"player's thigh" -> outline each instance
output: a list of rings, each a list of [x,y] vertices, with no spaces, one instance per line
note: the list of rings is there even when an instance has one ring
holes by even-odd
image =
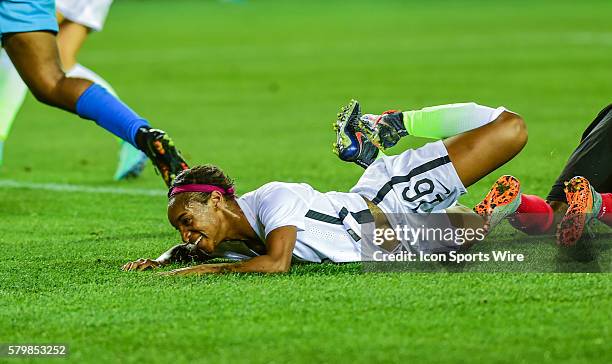
[[[518,154],[527,142],[527,133],[525,123],[519,115],[509,112],[503,112],[496,120],[479,128],[445,139],[444,142],[450,158],[464,186],[470,186],[505,163]]]
[[[86,39],[89,33],[89,29],[85,26],[66,19],[60,24],[58,36],[58,45],[61,59],[64,70],[68,70],[74,66],[77,62],[76,58],[78,53]]]
[[[43,31],[37,32],[15,33],[7,35],[3,38],[3,44],[6,51],[24,81],[34,94],[48,93],[54,88],[58,81],[65,77],[61,68],[55,35],[53,33]]]

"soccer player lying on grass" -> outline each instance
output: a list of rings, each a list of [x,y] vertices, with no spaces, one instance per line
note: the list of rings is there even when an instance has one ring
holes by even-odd
[[[103,87],[86,79],[68,77],[62,68],[56,37],[58,30],[54,0],[2,0],[0,4],[0,35],[2,44],[12,63],[35,97],[42,102],[76,114],[85,119],[93,120],[100,126],[145,153],[151,160],[160,173],[166,185],[170,186],[173,179],[179,172],[188,167],[165,132],[150,127],[148,121],[137,114]]]
[[[397,114],[389,125],[382,128],[362,117],[358,103],[354,101],[342,109],[335,126],[337,135],[336,151],[341,159],[355,163],[367,169],[349,193],[334,192],[320,193],[307,184],[272,182],[242,196],[235,196],[233,182],[216,166],[201,166],[184,171],[177,176],[169,193],[168,216],[170,222],[180,233],[184,244],[174,247],[155,260],[141,259],[124,265],[123,270],[140,270],[187,259],[204,261],[211,257],[220,256],[243,260],[237,263],[205,264],[170,271],[165,274],[191,274],[235,272],[287,272],[293,258],[310,262],[332,261],[343,262],[363,260],[361,252],[362,225],[375,223],[376,228],[390,226],[391,216],[421,213],[462,211],[467,212],[460,222],[449,221],[454,226],[483,227],[488,223],[470,210],[455,206],[457,199],[473,184],[515,156],[527,142],[526,125],[520,116],[502,107],[495,109],[471,103],[447,105]],[[407,150],[399,155],[378,158],[378,145],[395,143],[404,134],[445,139],[428,144],[415,150]],[[239,251],[223,245],[231,240],[244,246]]]
[[[520,183],[515,177],[503,176],[495,184],[485,199],[475,207],[475,211],[483,216],[492,215],[496,219],[502,216],[507,216],[514,227],[530,235],[549,234],[555,233],[559,246],[573,246],[582,236],[586,226],[592,221],[598,220],[612,227],[612,105],[608,105],[597,116],[584,132],[578,146],[571,155],[563,170],[552,187],[546,201],[538,196],[515,193],[513,197],[503,198],[504,191],[520,191]],[[502,214],[493,213],[494,208],[498,211],[505,210]]]

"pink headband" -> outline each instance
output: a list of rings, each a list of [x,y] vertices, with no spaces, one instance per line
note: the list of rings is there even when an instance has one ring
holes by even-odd
[[[231,187],[226,190],[220,187],[212,185],[202,184],[188,184],[186,185],[182,185],[171,188],[168,194],[168,197],[171,197],[181,193],[188,192],[197,192],[210,193],[214,191],[220,192],[222,194],[232,196],[236,193],[234,187]]]

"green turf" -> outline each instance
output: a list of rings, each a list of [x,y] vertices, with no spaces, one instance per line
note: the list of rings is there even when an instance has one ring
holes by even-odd
[[[81,62],[110,80],[123,99],[158,126],[169,131],[192,163],[216,162],[237,180],[240,194],[271,180],[308,182],[320,190],[346,190],[359,178],[360,168],[339,162],[331,153],[331,123],[339,106],[354,96],[370,111],[468,101],[494,106],[503,105],[522,114],[529,125],[530,142],[521,155],[471,188],[463,203],[475,203],[501,173],[512,173],[521,179],[526,192],[545,195],[587,123],[609,101],[612,90],[612,1],[487,2],[319,1],[170,2],[150,1],[116,1],[104,32],[92,36],[81,53]],[[124,262],[142,257],[154,257],[179,239],[165,219],[165,197],[41,191],[0,188],[0,343],[69,343],[73,362],[435,362],[540,362],[612,362],[611,274],[463,273],[362,273],[360,265],[300,265],[284,276],[238,275],[207,277],[162,278],[150,272],[124,273],[118,270]],[[114,140],[89,122],[39,104],[29,96],[7,142],[0,180],[130,188],[162,189],[162,182],[149,168],[142,179],[115,184],[112,180],[118,148]],[[505,239],[525,242],[540,261],[551,264],[557,252],[551,241],[514,234]],[[599,243],[610,264],[609,233]]]

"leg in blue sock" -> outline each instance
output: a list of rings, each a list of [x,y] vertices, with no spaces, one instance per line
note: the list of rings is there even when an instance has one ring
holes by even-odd
[[[66,77],[60,65],[59,54],[54,33],[42,31],[24,33],[14,33],[4,36],[3,44],[7,53],[26,84],[39,101],[77,114],[83,118],[93,120],[102,127],[141,150],[150,158],[163,177],[165,183],[169,185],[178,172],[188,167],[167,135],[161,131],[149,132],[148,122],[102,87],[84,79]]]
[[[36,98],[41,102],[73,112],[84,118],[94,120],[99,125],[122,139],[135,145],[135,135],[140,127],[147,127],[148,123],[102,87],[84,79],[66,77],[60,65],[55,35],[48,32],[30,32],[28,33],[15,33],[4,37],[4,46],[15,67]]]
[[[76,105],[76,113],[83,118],[93,120],[99,125],[122,139],[137,147],[135,138],[136,134],[140,128],[149,128],[148,122],[137,114],[103,87],[94,83],[78,98]]]

